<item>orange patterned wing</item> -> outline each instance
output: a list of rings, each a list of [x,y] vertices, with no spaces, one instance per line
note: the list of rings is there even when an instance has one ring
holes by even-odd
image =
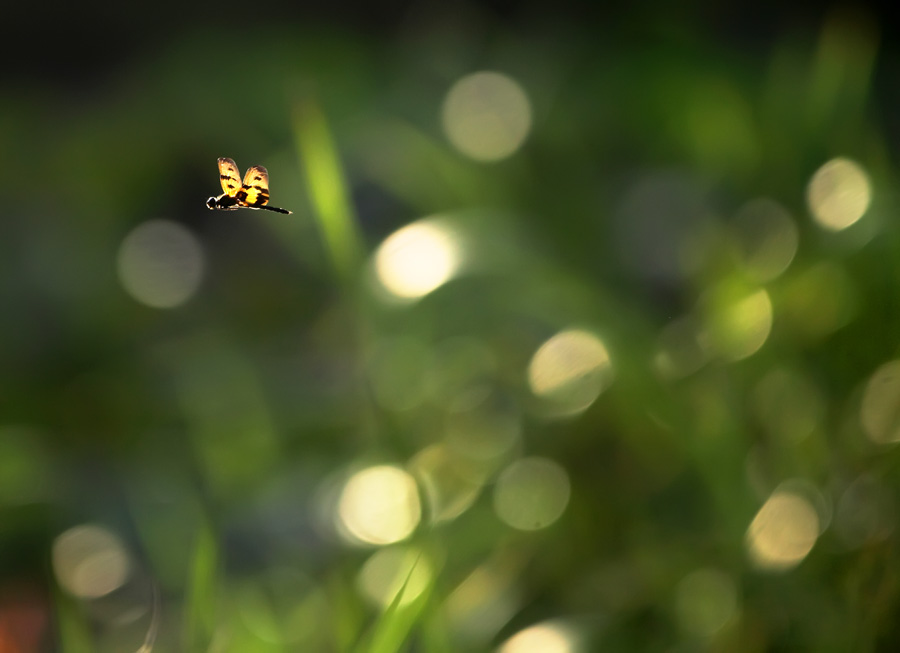
[[[237,197],[243,203],[250,207],[258,207],[265,206],[269,200],[269,187],[268,174],[266,168],[262,166],[252,166],[247,172],[244,178],[242,187]]]
[[[241,185],[239,171],[235,163],[232,159],[223,157],[218,159],[218,166],[220,174],[220,179],[223,191],[228,197],[234,197],[241,189]]]

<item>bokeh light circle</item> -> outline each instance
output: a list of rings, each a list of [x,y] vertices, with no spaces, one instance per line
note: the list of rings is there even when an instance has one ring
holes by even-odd
[[[574,329],[559,332],[540,346],[529,363],[527,378],[531,391],[550,405],[552,411],[561,414],[576,414],[588,408],[613,381],[613,371],[606,345],[595,335],[586,331]]]
[[[672,380],[684,377],[698,370],[707,362],[709,353],[702,337],[702,331],[694,316],[684,316],[675,319],[664,326],[659,335],[657,349],[652,360],[653,367],[660,377],[666,380]]]
[[[442,117],[443,127],[448,139],[459,151],[473,159],[486,162],[504,159],[520,148],[531,128],[531,107],[527,96],[521,86],[507,75],[490,71],[484,71],[471,74],[458,80],[448,92],[443,105]]]
[[[811,551],[820,533],[820,525],[818,512],[808,499],[795,492],[779,489],[772,494],[760,509],[752,521],[746,534],[746,542],[751,560],[758,568],[773,571],[783,571],[792,568],[801,562]]]
[[[551,460],[539,457],[529,457],[512,463],[499,475],[494,491],[494,508],[499,518],[508,525],[519,530],[528,531],[546,528],[557,520],[563,513],[569,501],[571,489],[568,475],[561,465]]]
[[[367,468],[356,473],[345,484],[338,503],[338,517],[342,532],[347,533],[359,543],[378,545],[389,544],[403,540],[411,534],[418,525],[421,518],[421,508],[417,486],[413,477],[404,470],[394,466],[382,465]]]
[[[487,474],[443,444],[436,444],[423,449],[410,460],[410,468],[420,483],[428,508],[427,512],[432,522],[436,523],[454,519],[471,507],[479,495]]]
[[[446,223],[438,220],[423,220],[404,227],[390,235],[379,247],[374,256],[375,274],[382,287],[395,298],[409,300],[421,298],[441,286],[455,275],[462,261],[462,248],[457,235]]]
[[[845,270],[833,261],[827,260],[818,263],[789,277],[780,293],[779,316],[781,323],[794,334],[810,341],[820,340],[847,324],[853,319],[857,309],[858,293],[851,278]]]
[[[470,460],[491,461],[503,456],[520,440],[522,428],[520,416],[510,408],[495,406],[489,402],[484,402],[468,409],[455,410],[449,413],[446,420],[446,428],[447,444],[460,455]]]
[[[895,360],[884,364],[878,368],[868,381],[863,395],[860,412],[860,419],[865,434],[874,442],[880,444],[888,444],[900,441],[900,360]]]
[[[685,631],[703,637],[712,636],[729,622],[736,615],[738,604],[738,596],[734,581],[726,574],[715,569],[706,568],[695,571],[683,578],[678,586],[676,596],[676,613],[680,624]]]
[[[399,546],[381,549],[372,554],[362,567],[357,578],[357,586],[362,595],[374,605],[385,608],[392,603],[402,589],[403,593],[398,605],[408,604],[422,594],[431,582],[434,574],[430,560],[417,548]]]
[[[759,282],[769,281],[779,276],[788,268],[796,253],[799,241],[799,232],[797,226],[786,209],[772,199],[760,198],[747,203],[739,210],[731,224],[731,228],[741,266],[753,279]]]
[[[892,488],[873,474],[865,473],[851,483],[840,496],[834,518],[834,531],[844,544],[852,548],[862,547],[877,542],[886,540],[896,528],[897,512],[897,501]]]
[[[571,629],[559,624],[551,622],[547,622],[528,627],[515,633],[500,646],[497,653],[575,653],[580,650],[578,639]]]
[[[836,158],[827,162],[814,173],[808,185],[807,194],[808,205],[814,219],[820,226],[833,231],[842,230],[857,222],[868,210],[871,200],[871,185],[867,174],[859,164],[847,158]]]
[[[173,308],[183,304],[195,294],[202,279],[205,264],[202,246],[195,236],[180,224],[168,220],[159,219],[147,221],[136,227],[123,240],[118,253],[118,273],[121,284],[132,297],[143,304],[156,308]]]
[[[722,358],[731,361],[738,361],[753,355],[761,348],[770,335],[773,319],[773,307],[768,292],[764,289],[749,291],[733,288],[729,283],[725,283],[707,296],[709,316],[708,329],[711,344]]]
[[[107,529],[100,526],[87,524],[72,528],[59,535],[52,544],[52,562],[55,575],[60,585],[73,595],[83,599],[94,599],[107,595],[122,586],[129,577],[131,565],[128,553],[119,537]]]

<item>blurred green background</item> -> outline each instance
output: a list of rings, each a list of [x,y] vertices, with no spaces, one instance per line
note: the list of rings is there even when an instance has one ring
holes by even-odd
[[[46,19],[34,51],[10,45],[0,98],[0,158],[5,179],[0,250],[0,652],[227,651],[584,653],[590,651],[877,651],[899,646],[900,550],[896,543],[900,393],[897,197],[894,153],[896,53],[878,12],[690,5],[676,11],[648,1],[623,10],[542,4],[243,5],[227,2],[207,11],[171,3],[135,10],[72,6]],[[272,204],[294,212],[207,211],[205,198],[220,194],[216,158],[269,168]],[[11,9],[8,26],[27,19],[25,6]]]

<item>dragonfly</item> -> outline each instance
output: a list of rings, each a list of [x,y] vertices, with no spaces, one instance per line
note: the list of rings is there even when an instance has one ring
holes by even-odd
[[[218,165],[223,193],[216,197],[210,197],[205,203],[210,210],[236,210],[240,208],[261,209],[291,215],[292,211],[268,205],[269,197],[269,191],[268,172],[264,166],[251,166],[247,171],[242,182],[240,181],[239,170],[235,162],[229,158],[223,157],[218,159]]]

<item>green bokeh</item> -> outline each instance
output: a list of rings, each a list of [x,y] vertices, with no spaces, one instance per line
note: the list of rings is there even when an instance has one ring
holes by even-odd
[[[836,12],[748,48],[726,41],[706,22],[677,21],[638,37],[641,17],[624,14],[601,34],[574,19],[503,21],[471,5],[452,20],[436,9],[419,11],[385,35],[292,20],[215,29],[196,23],[74,86],[22,75],[0,94],[0,150],[5,182],[0,245],[0,634],[24,650],[138,650],[150,630],[154,651],[489,651],[529,625],[562,624],[582,651],[890,650],[899,643],[898,449],[865,430],[861,409],[881,411],[874,423],[895,425],[900,391],[868,383],[877,368],[897,357],[899,237],[892,146],[878,118],[876,67],[895,72],[869,16]],[[377,548],[355,545],[333,529],[341,484],[358,470],[385,463],[417,475],[423,520],[409,540],[434,573],[415,601],[374,606],[359,589],[359,571]],[[512,156],[490,163],[468,159],[443,133],[442,102],[455,81],[480,69],[503,72],[519,84],[530,102],[531,132]],[[120,280],[120,245],[135,227],[155,218],[176,222],[203,247],[203,278],[188,302],[153,309],[127,292]],[[393,299],[377,282],[374,254],[391,233],[418,221],[447,230],[463,257],[459,274],[413,301]],[[85,599],[58,583],[54,543],[68,527],[98,523],[123,538],[133,565],[128,583],[107,597]],[[793,568],[761,569],[747,550],[747,526],[778,487],[801,493],[818,512],[822,534]],[[493,484],[511,464],[531,456],[549,459],[566,472],[570,490],[563,516],[544,528],[516,530],[497,513]],[[806,203],[806,186],[817,168],[836,156],[854,160],[870,179],[871,203],[861,220],[841,232],[821,228]],[[610,370],[587,369],[538,397],[528,385],[531,356],[553,335],[573,328],[593,334],[608,351]],[[272,203],[294,213],[208,212],[204,199],[220,193],[215,162],[220,155],[269,168]],[[755,232],[740,210],[760,197],[776,204],[778,233]],[[765,247],[776,248],[773,274],[766,268]],[[715,597],[735,598],[725,618]]]

